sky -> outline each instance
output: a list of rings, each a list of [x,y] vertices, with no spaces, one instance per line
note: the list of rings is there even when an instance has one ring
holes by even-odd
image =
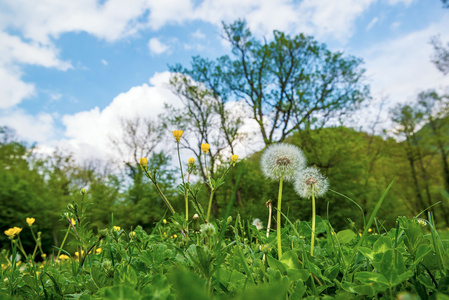
[[[0,0],[0,126],[12,127],[20,139],[38,147],[43,152],[63,149],[72,152],[78,160],[111,157],[115,155],[109,140],[120,131],[120,120],[124,118],[147,117],[155,119],[164,110],[164,103],[179,105],[179,99],[168,89],[169,67],[179,62],[187,67],[192,57],[197,55],[213,59],[230,52],[230,47],[222,38],[222,22],[230,23],[240,18],[245,19],[250,29],[257,38],[270,40],[274,29],[293,35],[304,33],[327,45],[329,49],[362,58],[366,72],[366,82],[370,85],[372,100],[350,122],[353,127],[367,129],[383,103],[381,112],[382,124],[388,128],[389,108],[398,103],[413,102],[419,92],[429,89],[442,90],[449,86],[449,77],[439,72],[431,62],[433,49],[429,42],[432,36],[438,35],[444,43],[449,42],[449,9],[444,9],[440,0],[223,0],[83,0],[71,1],[49,0]],[[239,149],[243,157],[258,149],[242,145]]]

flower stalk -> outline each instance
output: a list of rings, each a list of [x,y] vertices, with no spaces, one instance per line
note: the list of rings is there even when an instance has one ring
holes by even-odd
[[[278,253],[278,257],[280,260],[282,256],[281,231],[281,205],[282,199],[283,181],[283,177],[281,176],[279,183],[278,206],[277,204],[277,239]]]

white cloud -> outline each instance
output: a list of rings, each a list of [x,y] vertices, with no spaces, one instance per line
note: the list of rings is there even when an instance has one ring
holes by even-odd
[[[170,48],[169,46],[163,43],[157,38],[151,38],[148,43],[148,45],[149,49],[152,54],[161,54],[169,50]]]
[[[376,99],[387,98],[384,111],[387,111],[398,103],[404,103],[408,101],[415,101],[417,94],[423,90],[432,89],[441,89],[448,86],[449,82],[448,77],[439,72],[430,60],[433,52],[433,48],[429,43],[430,37],[436,34],[440,33],[443,40],[449,40],[449,33],[444,32],[443,28],[449,28],[449,18],[444,18],[437,23],[434,23],[425,29],[407,34],[398,38],[379,43],[372,47],[357,54],[364,58],[367,75],[370,80],[372,94]],[[373,116],[372,111],[369,115]]]
[[[390,27],[392,28],[390,29],[395,29],[399,27],[401,24],[401,22],[397,21],[395,22],[393,22]]]
[[[22,99],[29,97],[35,93],[35,89],[34,84],[25,83],[21,79],[21,72],[15,68],[7,68],[0,64],[0,109],[3,109],[15,106],[22,101]]]
[[[113,155],[115,152],[111,148],[110,137],[121,131],[121,119],[139,117],[156,119],[158,115],[164,111],[164,102],[169,103],[178,103],[178,99],[167,87],[169,80],[170,72],[164,72],[162,73],[156,73],[150,80],[150,85],[144,84],[136,86],[114,98],[108,106],[102,110],[97,107],[88,111],[84,111],[71,115],[66,115],[62,117],[62,122],[66,128],[64,141],[60,143],[65,145],[71,150],[75,152],[78,159],[97,158],[102,158]]]
[[[197,30],[191,34],[192,36],[193,37],[197,39],[202,39],[206,38],[206,35],[199,29]]]
[[[26,140],[31,142],[44,143],[48,143],[55,135],[56,131],[54,125],[54,120],[53,116],[47,113],[41,113],[35,116],[27,114],[22,110],[15,109],[17,110],[8,111],[0,116],[0,124],[5,125],[9,127],[14,129],[19,137]]]
[[[367,26],[366,29],[368,32],[379,20],[379,18],[378,17],[374,17]]]
[[[105,59],[101,59],[101,63],[106,66],[108,65],[108,63]]]

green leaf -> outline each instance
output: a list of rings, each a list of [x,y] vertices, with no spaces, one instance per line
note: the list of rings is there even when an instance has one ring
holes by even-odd
[[[267,259],[269,267],[274,270],[282,272],[281,273],[281,274],[286,275],[287,271],[286,272],[286,268],[283,263],[269,255],[267,255]]]
[[[345,244],[349,243],[358,236],[351,230],[349,229],[341,231],[339,231],[336,235],[338,240],[341,244]]]
[[[282,256],[280,260],[286,267],[288,269],[300,269],[301,267],[298,257],[295,251],[291,250],[286,252],[282,255]]]

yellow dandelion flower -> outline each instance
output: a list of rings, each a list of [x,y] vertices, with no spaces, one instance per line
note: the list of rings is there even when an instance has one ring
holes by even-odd
[[[30,226],[35,222],[35,218],[26,218],[26,221],[29,226]]]
[[[210,149],[210,145],[208,143],[204,143],[202,144],[201,145],[201,149],[203,152],[204,153],[208,153]]]
[[[195,160],[192,156],[190,159],[189,157],[188,163],[192,165],[193,163],[194,165]]]
[[[181,130],[175,130],[171,133],[173,133],[173,135],[178,143],[179,141],[180,143],[180,140],[183,134],[183,131]]]
[[[122,229],[118,226],[113,226],[113,228],[115,231],[119,231]]]

